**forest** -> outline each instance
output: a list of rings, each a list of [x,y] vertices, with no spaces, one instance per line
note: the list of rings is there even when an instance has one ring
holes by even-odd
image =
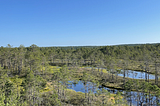
[[[59,47],[39,47],[33,43],[30,47],[24,47],[22,44],[18,47],[13,47],[9,44],[5,47],[1,46],[0,49],[0,106],[160,106],[160,44],[150,44],[128,45],[102,46]]]

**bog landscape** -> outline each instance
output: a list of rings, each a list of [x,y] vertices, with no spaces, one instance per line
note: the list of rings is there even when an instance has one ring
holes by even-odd
[[[160,0],[0,0],[0,106],[160,106]]]
[[[8,43],[8,46],[0,48],[0,90],[0,106],[68,106],[114,106],[141,105],[150,104],[150,106],[158,106],[160,102],[160,78],[159,74],[160,64],[160,44],[119,45],[113,46],[89,46],[83,47],[79,46],[71,47],[39,47],[33,44],[29,47],[20,46],[18,47],[12,47]]]

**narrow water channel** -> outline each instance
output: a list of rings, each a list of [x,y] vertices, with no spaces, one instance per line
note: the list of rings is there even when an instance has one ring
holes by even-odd
[[[130,70],[126,70],[125,73],[126,77],[136,79],[145,79],[145,74],[147,77],[147,79],[149,75],[149,79],[155,79],[155,75],[153,74],[148,73],[144,72],[136,71]],[[119,76],[123,77],[124,71],[122,70],[118,73],[118,77]],[[106,68],[98,68],[100,69],[98,70],[104,69]],[[88,68],[93,68],[91,67],[85,67]],[[94,68],[98,69],[97,67]],[[159,77],[160,77],[160,76],[159,75]]]
[[[148,78],[149,75],[149,79],[155,79],[155,75],[144,72],[135,71],[131,70],[126,70],[125,73],[126,77],[136,79],[145,79],[145,74]],[[118,76],[122,76],[123,78],[123,74],[124,72],[122,69],[121,71],[118,75]]]

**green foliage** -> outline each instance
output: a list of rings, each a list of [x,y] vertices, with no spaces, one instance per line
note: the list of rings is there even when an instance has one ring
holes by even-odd
[[[0,106],[7,105],[17,106],[21,104],[28,105],[46,105],[50,106],[55,105],[62,105],[69,104],[80,105],[83,100],[85,105],[92,105],[94,95],[92,90],[90,90],[84,94],[82,93],[70,92],[66,90],[69,80],[76,79],[81,79],[84,83],[85,87],[90,86],[96,87],[102,84],[117,85],[121,88],[123,83],[125,90],[129,92],[133,90],[139,91],[148,95],[151,94],[159,98],[160,93],[159,84],[157,77],[159,73],[160,53],[160,44],[132,45],[107,46],[99,47],[47,47],[39,47],[34,44],[29,47],[25,47],[21,45],[17,48],[13,48],[9,43],[6,47],[0,47],[0,52]],[[155,81],[147,79],[145,80],[138,80],[125,78],[125,74],[123,78],[115,76],[121,71],[116,69],[134,69],[143,71],[151,73],[155,73]],[[122,103],[123,105],[122,99],[118,99],[121,97],[120,93],[111,97],[113,100],[110,101],[111,94],[103,89],[101,91],[97,91],[96,105],[114,105]],[[83,66],[94,67],[91,70],[82,68]],[[88,81],[96,84],[89,85]],[[61,69],[56,67],[61,66]],[[98,66],[98,69],[94,68]],[[106,69],[99,69],[104,68]]]

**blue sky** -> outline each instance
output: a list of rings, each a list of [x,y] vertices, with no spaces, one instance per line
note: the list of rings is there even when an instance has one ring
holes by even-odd
[[[0,0],[0,46],[7,46],[8,43],[14,46],[12,47],[17,47],[21,45],[28,46],[35,44],[39,46],[80,46],[91,45],[95,46],[104,45],[130,44],[139,43],[160,43],[160,0]]]

